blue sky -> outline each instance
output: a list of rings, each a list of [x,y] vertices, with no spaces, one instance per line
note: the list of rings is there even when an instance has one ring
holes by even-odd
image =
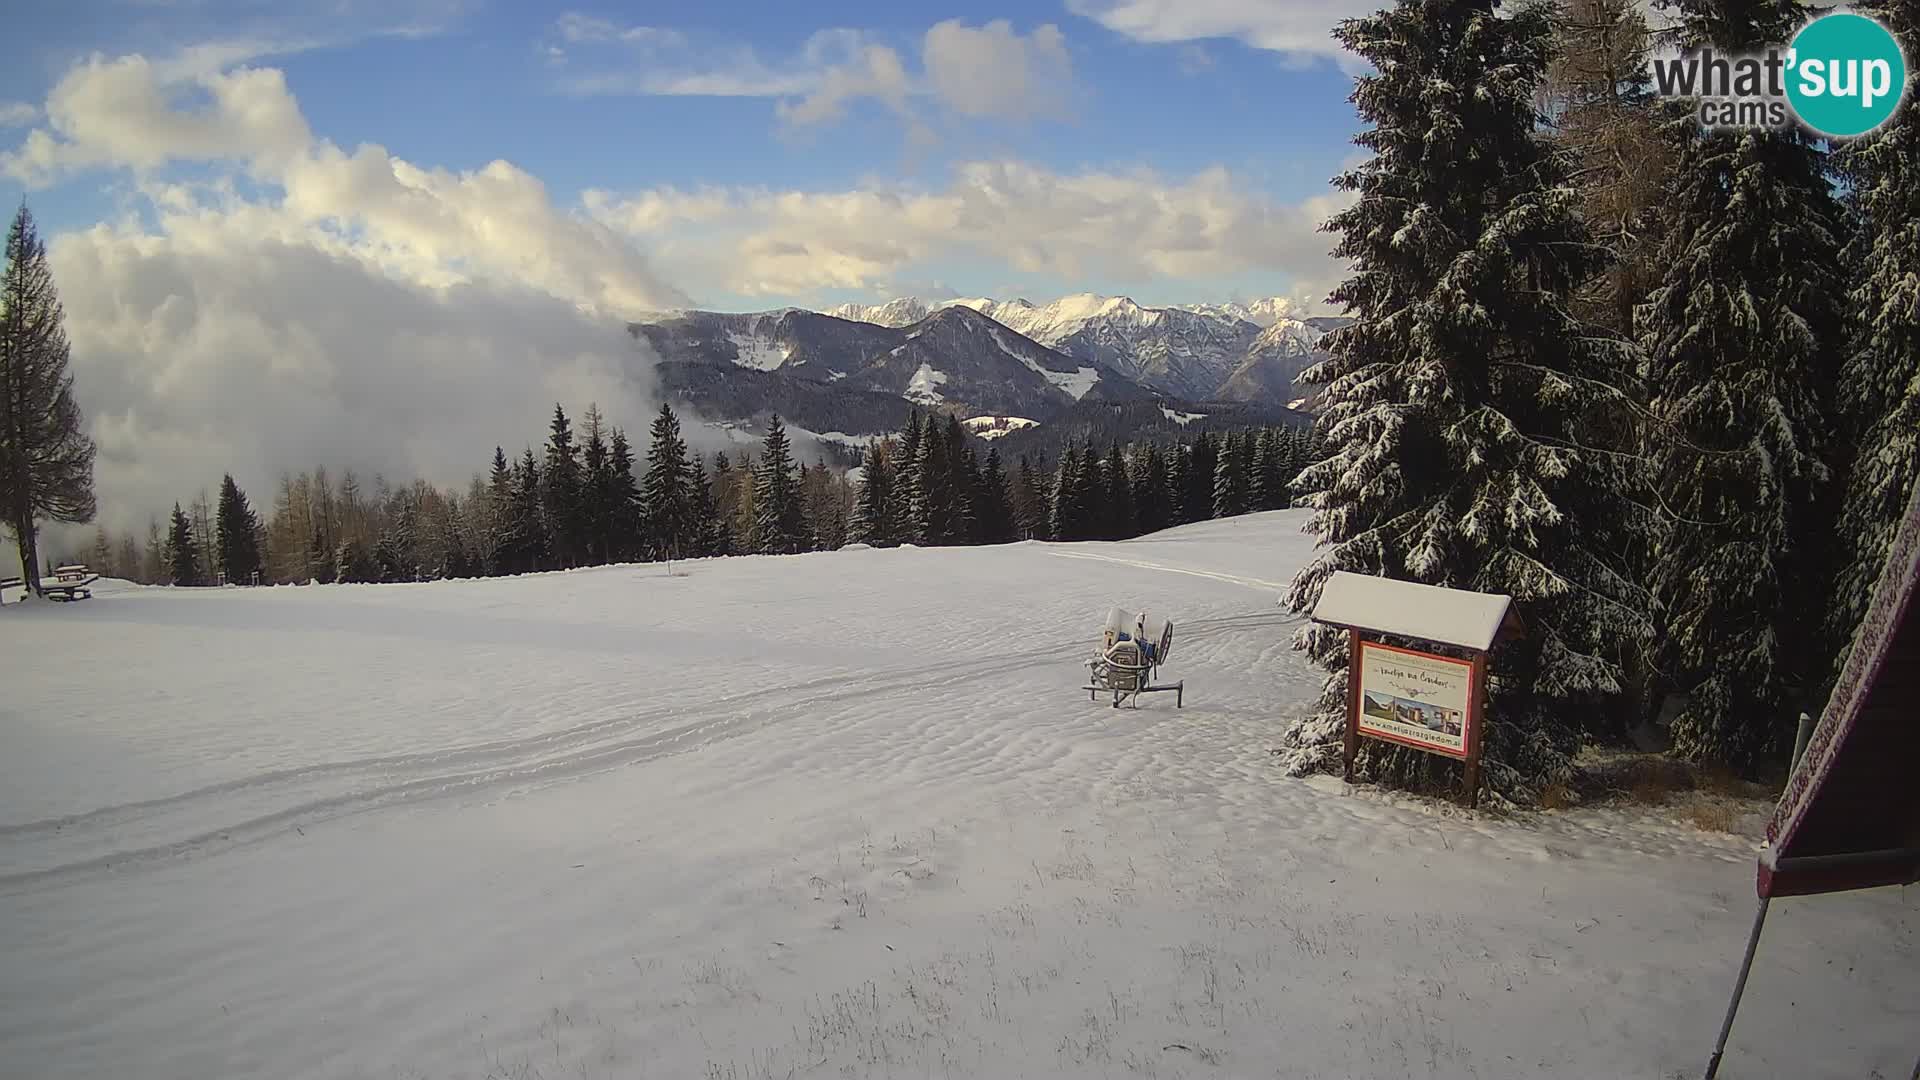
[[[265,507],[283,474],[320,465],[461,486],[496,446],[537,442],[555,400],[576,411],[595,401],[612,423],[638,431],[657,407],[650,366],[622,321],[678,305],[752,311],[898,296],[1124,294],[1150,305],[1285,296],[1311,310],[1340,277],[1318,225],[1344,202],[1327,180],[1354,156],[1349,72],[1327,33],[1337,17],[1370,10],[1374,0],[1066,0],[958,8],[896,3],[660,3],[566,7],[473,0],[327,0],[324,15],[288,18],[268,0],[75,0],[12,14],[0,46],[0,199],[28,198],[47,240],[72,342],[76,393],[95,439],[102,525],[130,530],[230,473]]]
[[[417,166],[469,172],[502,158],[542,181],[557,211],[575,210],[584,192],[942,190],[965,162],[1014,161],[1058,175],[1149,173],[1172,185],[1208,170],[1226,170],[1235,195],[1283,206],[1328,193],[1327,180],[1351,154],[1350,76],[1337,65],[1323,31],[1336,15],[1282,2],[998,4],[957,7],[891,3],[658,3],[557,8],[496,2],[340,5],[340,17],[281,19],[265,3],[87,1],[29,12],[0,45],[0,101],[42,109],[32,124],[55,128],[44,109],[50,89],[89,55],[165,58],[227,48],[239,64],[278,69],[314,136],[347,150],[370,142]],[[660,271],[690,299],[708,306],[746,308],[870,297],[940,284],[960,293],[1118,291],[1168,303],[1291,291],[1326,239],[1296,232],[1289,238],[1310,249],[1260,258],[1170,261],[1161,269],[998,259],[990,244],[946,246],[858,280],[808,282],[785,275],[748,289],[726,272],[661,256]],[[908,119],[877,96],[854,96],[833,119],[799,122],[783,116],[821,74],[872,46],[895,53],[908,81],[926,81],[928,31],[949,21],[981,33],[999,21],[1016,44],[1046,32],[1058,48],[1031,51],[1029,67],[1051,73],[1047,84],[981,108],[953,108],[936,93],[912,91]],[[9,198],[26,193],[50,233],[81,227],[139,204],[130,170],[103,163],[24,183],[16,170],[4,180]],[[148,176],[206,176],[204,162],[179,161]],[[1277,33],[1310,45],[1289,52],[1258,45]],[[706,79],[704,87],[657,85],[675,79]],[[13,127],[0,146],[17,146],[26,128]],[[175,88],[176,101],[192,104],[192,86]]]

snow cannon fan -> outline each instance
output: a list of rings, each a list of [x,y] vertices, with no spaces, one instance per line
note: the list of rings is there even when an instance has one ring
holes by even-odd
[[[1153,685],[1152,679],[1170,652],[1173,633],[1171,620],[1150,618],[1144,611],[1130,616],[1124,608],[1114,607],[1108,614],[1096,655],[1086,662],[1092,674],[1088,688],[1091,701],[1103,692],[1111,695],[1114,709],[1129,700],[1137,708],[1139,694],[1169,691],[1176,693],[1176,707],[1183,707],[1183,681],[1167,685]]]

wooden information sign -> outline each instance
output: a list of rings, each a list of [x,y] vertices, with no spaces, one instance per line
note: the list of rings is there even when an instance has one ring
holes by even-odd
[[[1344,761],[1348,781],[1362,736],[1464,761],[1468,805],[1477,803],[1482,727],[1487,690],[1487,659],[1496,640],[1520,631],[1509,597],[1429,586],[1342,571],[1326,580],[1312,619],[1349,630],[1349,696]],[[1454,647],[1468,652],[1468,659],[1368,640],[1367,635],[1389,635]]]

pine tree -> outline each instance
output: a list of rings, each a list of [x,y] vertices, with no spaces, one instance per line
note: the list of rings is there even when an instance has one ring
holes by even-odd
[[[612,461],[602,418],[595,403],[590,405],[584,417],[586,439],[582,447],[582,472],[581,519],[584,560],[592,566],[612,561],[611,549],[614,535],[614,479]]]
[[[1652,371],[1655,485],[1674,521],[1652,565],[1652,585],[1665,613],[1664,653],[1686,704],[1671,726],[1677,753],[1747,767],[1786,755],[1800,708],[1817,713],[1825,671],[1814,612],[1824,609],[1834,512],[1829,469],[1832,383],[1840,354],[1844,281],[1838,256],[1844,214],[1830,190],[1825,156],[1814,138],[1793,124],[1778,130],[1706,129],[1676,108],[1667,127],[1678,151],[1665,203],[1672,227],[1660,256],[1661,275],[1638,320]],[[1744,5],[1682,0],[1681,43],[1733,56],[1789,39],[1803,16],[1795,0],[1756,0]]]
[[[1126,460],[1119,445],[1116,441],[1111,445],[1103,471],[1105,483],[1105,533],[1109,539],[1124,540],[1139,535],[1139,531],[1131,479],[1128,474]]]
[[[1165,460],[1165,466],[1168,478],[1169,506],[1169,525],[1186,524],[1193,520],[1187,509],[1190,487],[1191,449],[1177,440],[1169,447]],[[1208,497],[1210,506],[1211,492],[1209,487]]]
[[[1108,508],[1108,488],[1103,461],[1095,448],[1090,434],[1083,441],[1078,454],[1080,466],[1077,476],[1079,487],[1077,494],[1080,517],[1076,526],[1079,539],[1103,539],[1110,519]]]
[[[570,423],[561,406],[556,403],[545,453],[544,487],[542,491],[542,504],[551,556],[558,567],[564,568],[578,565],[581,555],[583,533],[582,482],[578,450],[573,441]]]
[[[695,457],[690,459],[689,494],[689,543],[684,557],[705,557],[717,554],[719,525],[711,485],[702,460]]]
[[[897,541],[893,514],[893,471],[885,440],[876,439],[868,446],[864,459],[850,532],[852,541],[878,547],[890,546]]]
[[[357,535],[342,542],[335,554],[335,577],[339,583],[370,583],[381,579],[381,567],[365,544]]]
[[[1003,544],[1012,542],[1017,538],[1007,477],[997,448],[990,448],[980,477],[977,507],[980,542],[987,544]]]
[[[1287,598],[1294,611],[1311,611],[1329,574],[1342,570],[1511,596],[1530,633],[1495,650],[1490,708],[1483,731],[1484,771],[1495,799],[1529,803],[1543,785],[1567,779],[1581,723],[1620,690],[1619,650],[1647,635],[1645,598],[1608,558],[1620,530],[1645,519],[1624,497],[1614,458],[1591,441],[1627,405],[1613,384],[1636,360],[1631,351],[1583,331],[1568,311],[1569,295],[1598,270],[1598,253],[1578,222],[1561,157],[1536,129],[1535,97],[1550,56],[1551,12],[1535,5],[1498,17],[1491,2],[1402,0],[1381,13],[1340,23],[1335,36],[1372,65],[1351,98],[1370,128],[1355,140],[1373,155],[1335,181],[1358,198],[1327,223],[1354,272],[1329,297],[1356,319],[1327,338],[1328,357],[1302,376],[1325,390],[1319,425],[1333,453],[1300,476],[1322,553],[1296,576]],[[1316,713],[1287,732],[1289,768],[1301,771],[1338,762],[1348,693],[1345,633],[1315,627],[1301,635],[1314,660],[1331,671]],[[1405,784],[1456,776],[1457,765],[1369,741],[1356,764],[1357,774]]]
[[[96,573],[109,577],[122,577],[115,565],[115,550],[104,526],[97,526],[87,565]]]
[[[322,530],[316,528],[310,536],[306,561],[307,572],[309,576],[306,580],[329,585],[336,580],[337,564],[332,552],[328,550]]]
[[[519,540],[515,573],[532,572],[549,568],[551,551],[547,530],[547,518],[543,508],[543,494],[546,490],[537,462],[530,447],[525,450],[517,471],[517,485],[513,501],[513,522],[511,529]]]
[[[788,439],[779,416],[775,413],[770,420],[755,478],[753,493],[754,530],[753,545],[756,551],[766,554],[794,553],[803,549],[805,528]]]
[[[1205,432],[1201,432],[1192,443],[1185,463],[1182,497],[1180,506],[1182,523],[1198,522],[1212,519],[1215,511],[1215,490],[1219,456],[1218,442]]]
[[[147,583],[156,584],[171,580],[169,571],[168,546],[157,519],[150,517],[148,532],[142,558],[142,577]]]
[[[699,534],[694,520],[695,498],[691,486],[692,469],[677,417],[668,404],[663,403],[652,427],[647,471],[642,483],[644,513],[650,529],[650,542],[655,558],[670,558],[687,550]]]
[[[1214,518],[1226,518],[1246,513],[1249,509],[1249,479],[1246,467],[1248,456],[1245,447],[1246,438],[1244,433],[1230,433],[1224,437],[1217,459],[1214,483]]]
[[[891,495],[894,501],[892,515],[899,542],[919,542],[916,528],[915,507],[918,496],[917,487],[919,478],[918,469],[924,432],[920,413],[917,409],[910,412],[909,418],[900,435],[895,452],[890,455],[894,465]]]
[[[1287,504],[1286,481],[1284,475],[1284,432],[1274,428],[1262,428],[1254,442],[1250,497],[1251,508],[1264,511],[1284,508]]]
[[[157,583],[145,577],[143,562],[139,546],[133,535],[129,534],[122,536],[116,552],[115,563],[116,572],[122,577],[143,584],[153,584]]]
[[[980,463],[971,446],[962,443],[952,473],[956,494],[952,542],[960,544],[977,544],[984,543],[982,513],[985,497]]]
[[[1080,530],[1085,516],[1082,495],[1084,488],[1081,477],[1082,466],[1077,449],[1070,442],[1063,450],[1055,476],[1050,504],[1050,519],[1049,532],[1054,540],[1069,541],[1085,539]]]
[[[218,552],[220,565],[227,582],[234,584],[251,584],[262,569],[258,538],[260,523],[232,476],[228,474],[222,477],[217,514]]]
[[[1140,534],[1150,534],[1168,528],[1172,523],[1173,509],[1165,458],[1156,444],[1148,443],[1139,456],[1139,464],[1135,471],[1134,498],[1136,519]]]
[[[1858,447],[1848,469],[1837,533],[1840,566],[1824,636],[1837,648],[1826,683],[1843,667],[1920,471],[1920,104],[1910,99],[1918,92],[1909,84],[1909,100],[1879,129],[1847,144],[1838,156],[1843,172],[1856,196],[1861,218],[1841,263],[1857,269],[1849,299],[1857,320],[1841,379],[1843,425]],[[1901,41],[1910,65],[1920,61],[1920,3],[1915,0],[1866,0],[1859,12],[1878,18]]]
[[[203,582],[197,556],[197,546],[193,537],[191,521],[176,501],[172,514],[171,526],[166,547],[168,580],[172,585],[185,587],[200,586]]]
[[[946,486],[949,493],[949,513],[945,544],[964,544],[973,542],[975,525],[974,497],[978,481],[977,464],[967,443],[964,429],[956,415],[949,415],[944,433],[946,443],[945,452],[947,467]]]
[[[1015,519],[1018,539],[1045,540],[1051,538],[1050,523],[1050,502],[1040,480],[1042,469],[1037,469],[1024,453],[1019,460],[1019,469],[1013,497]]]
[[[196,549],[197,565],[205,582],[209,584],[217,584],[219,569],[212,503],[204,489],[188,508],[188,516]]]
[[[952,542],[955,494],[948,457],[948,440],[930,421],[930,428],[919,441],[919,452],[913,470],[911,515],[909,519],[910,534],[913,542],[922,546],[941,546]]]
[[[485,568],[486,573],[497,575],[515,572],[519,566],[523,541],[519,534],[519,522],[514,510],[514,475],[501,447],[497,445],[487,484],[488,498],[492,509],[486,526],[491,534],[489,541],[492,554]]]
[[[96,506],[93,484],[94,443],[85,433],[69,370],[70,345],[64,327],[64,317],[43,244],[24,203],[15,215],[6,240],[4,273],[0,273],[0,523],[14,534],[27,587],[36,596],[42,592],[37,538],[40,520],[74,523],[92,521]]]
[[[740,499],[740,476],[733,467],[724,452],[716,452],[710,485],[714,503],[713,555],[728,556],[738,553],[740,546],[740,534],[737,527]]]
[[[623,430],[615,428],[609,454],[609,490],[608,497],[610,558],[616,561],[630,561],[639,556],[643,531],[642,493],[634,471],[635,462],[631,447]]]

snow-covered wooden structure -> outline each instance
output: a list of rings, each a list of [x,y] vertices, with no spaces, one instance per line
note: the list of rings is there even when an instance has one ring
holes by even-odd
[[[1341,571],[1326,579],[1311,618],[1323,624],[1349,630],[1349,702],[1344,761],[1348,780],[1363,736],[1463,760],[1468,803],[1476,802],[1489,653],[1500,639],[1522,631],[1509,596],[1453,589]],[[1373,638],[1396,637],[1463,650],[1468,659],[1391,645]]]
[[[1771,898],[1920,883],[1920,710],[1920,485],[1916,485],[1841,675],[1803,751],[1797,757],[1784,792],[1769,823],[1757,870],[1758,910],[1731,1001],[1705,1075],[1710,1080],[1716,1075],[1752,964]]]

